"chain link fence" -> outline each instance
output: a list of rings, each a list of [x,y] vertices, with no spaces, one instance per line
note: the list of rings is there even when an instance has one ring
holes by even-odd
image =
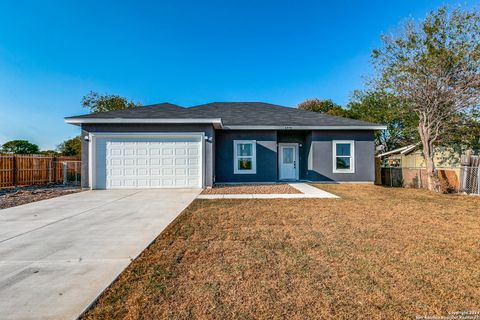
[[[81,161],[62,161],[61,163],[62,171],[63,181],[62,181],[64,185],[70,184],[75,185],[80,185],[81,179]]]
[[[480,194],[480,167],[464,166],[460,166],[460,186],[459,191],[469,194]]]

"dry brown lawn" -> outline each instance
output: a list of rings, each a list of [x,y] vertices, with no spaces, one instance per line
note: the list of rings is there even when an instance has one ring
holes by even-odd
[[[447,315],[453,311],[480,311],[480,198],[455,195],[436,195],[423,190],[386,188],[368,185],[320,185],[322,189],[340,195],[342,199],[210,200],[196,200],[128,267],[84,317],[88,319],[200,319],[315,319],[413,319],[418,315]]]
[[[287,184],[219,184],[211,188],[203,190],[201,194],[297,194],[301,193],[300,191],[291,186]]]

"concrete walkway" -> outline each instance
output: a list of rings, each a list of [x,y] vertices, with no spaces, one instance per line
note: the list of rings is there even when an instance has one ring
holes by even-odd
[[[76,319],[144,248],[150,244],[156,237],[201,191],[189,189],[161,190],[128,190],[88,191],[47,200],[7,209],[0,210],[0,319]]]
[[[203,195],[201,194],[196,198],[201,199],[278,199],[280,198],[284,199],[305,198],[340,198],[335,195],[320,189],[312,186],[305,183],[290,183],[289,185],[303,193],[299,194],[211,194]]]

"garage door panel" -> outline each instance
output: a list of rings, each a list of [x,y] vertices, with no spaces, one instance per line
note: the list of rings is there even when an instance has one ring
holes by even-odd
[[[137,171],[137,175],[140,176],[147,176],[149,175],[149,171],[148,168],[138,168]]]
[[[157,147],[153,147],[155,148],[150,148],[150,155],[155,156],[157,156],[161,154],[161,149]]]
[[[118,180],[112,179],[110,182],[112,187],[121,187],[122,185],[120,180]]]
[[[198,154],[198,149],[194,148],[189,148],[188,151],[188,155],[193,156],[199,155]]]
[[[163,168],[162,170],[162,174],[166,176],[170,176],[168,175],[172,176],[174,175],[174,171],[173,168]]]
[[[145,156],[148,155],[148,150],[145,148],[141,148],[143,149],[137,149],[137,155],[141,156]]]
[[[144,138],[127,138],[123,141],[119,138],[105,139],[105,145],[106,181],[106,188],[145,188],[180,187],[201,187],[201,141],[200,137],[172,137]]]
[[[113,156],[121,156],[122,154],[122,150],[120,148],[116,147],[117,148],[112,148],[110,151],[110,155]]]
[[[136,174],[135,169],[133,168],[127,168],[123,170],[123,176],[135,176]],[[122,177],[121,174],[117,176],[115,177]]]
[[[175,168],[175,176],[186,176],[187,174],[186,169],[184,168]]]
[[[172,148],[164,148],[162,152],[163,155],[173,155],[174,153],[174,149]]]
[[[123,161],[123,165],[126,166],[134,166],[135,164],[135,160],[137,159],[131,158],[124,158]]]
[[[180,158],[178,157],[174,159],[174,162],[176,166],[186,165],[185,164],[187,163],[187,159],[183,158]]]
[[[136,165],[143,166],[148,164],[148,159],[146,158],[137,158],[136,163],[138,164]]]
[[[131,147],[125,147],[123,150],[123,155],[126,156],[131,156],[135,155],[135,150]]]
[[[122,159],[118,158],[114,159],[110,159],[109,161],[109,165],[112,166],[122,166]]]
[[[182,156],[186,155],[186,149],[184,148],[175,148],[175,155],[177,156],[181,155],[179,156]]]
[[[150,175],[153,176],[160,176],[161,174],[161,168],[151,168],[150,171]]]
[[[157,166],[161,165],[161,159],[159,158],[153,158],[153,157],[149,159],[149,162],[150,166]]]
[[[173,165],[174,161],[174,158],[163,158],[162,160],[162,164],[165,165]]]
[[[171,186],[169,187],[173,186],[173,179],[163,179],[162,182],[162,186],[167,186],[165,187]]]

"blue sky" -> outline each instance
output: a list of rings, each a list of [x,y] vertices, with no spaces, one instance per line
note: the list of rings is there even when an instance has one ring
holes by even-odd
[[[186,106],[215,101],[261,101],[292,106],[307,98],[329,98],[340,104],[347,104],[351,91],[363,88],[364,76],[370,74],[369,55],[372,48],[378,46],[380,33],[392,31],[405,17],[420,18],[442,4],[457,4],[457,2],[408,0],[396,1],[193,1],[0,1],[0,144],[12,139],[26,139],[38,144],[43,149],[53,148],[63,140],[79,133],[79,128],[63,123],[63,117],[85,113],[80,106],[80,99],[91,90],[103,93],[119,94],[144,105],[166,101]]]

